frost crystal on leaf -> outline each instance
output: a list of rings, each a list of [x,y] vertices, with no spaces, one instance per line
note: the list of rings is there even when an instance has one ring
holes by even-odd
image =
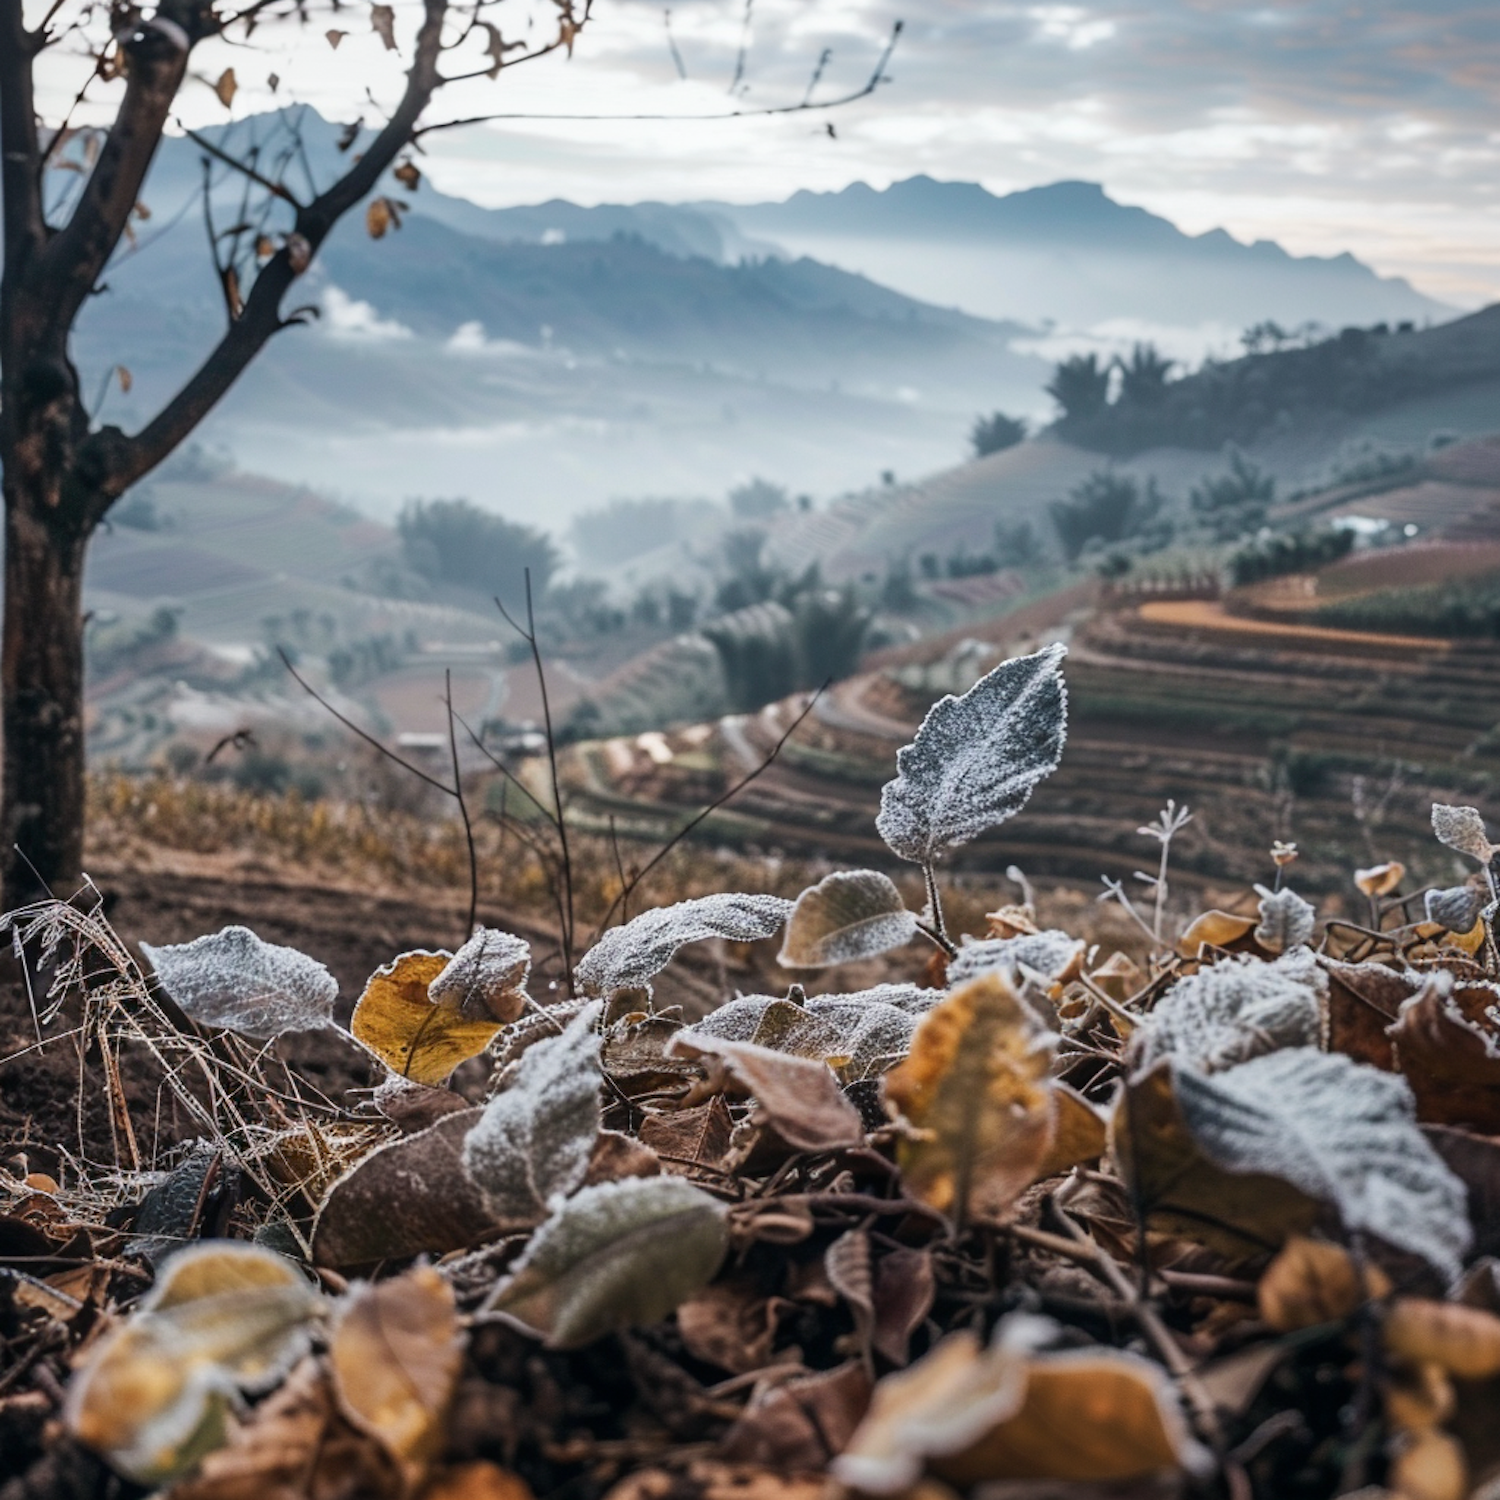
[[[966,842],[1013,816],[1024,806],[1036,784],[1058,767],[1066,735],[1066,691],[1059,666],[1067,648],[1056,643],[1035,654],[1003,662],[960,697],[946,696],[931,708],[911,744],[898,751],[896,778],[884,786],[876,828],[895,854],[914,863],[928,865],[941,850]]]
[[[318,1029],[330,1025],[339,985],[324,965],[292,948],[266,943],[245,926],[232,926],[182,945],[140,945],[168,996],[189,1018],[204,1025],[230,1030],[256,1039],[270,1039],[286,1032]]]
[[[777,961],[785,968],[821,968],[876,956],[908,942],[916,933],[916,917],[905,906],[899,891],[887,875],[869,870],[834,872],[799,895],[788,923],[784,944]]]
[[[738,997],[720,1006],[682,1034],[690,1039],[698,1035],[736,1043],[746,1043],[793,1055],[823,1060],[840,1052],[840,1039],[835,1029],[803,1006],[786,999],[759,995]]]
[[[1259,905],[1260,921],[1254,931],[1255,940],[1268,951],[1282,953],[1310,943],[1315,927],[1315,908],[1307,901],[1289,888],[1274,892],[1258,884],[1255,888],[1261,898]]]
[[[481,928],[464,944],[428,986],[428,995],[433,1003],[473,1019],[483,1017],[507,1024],[519,1018],[526,1006],[525,986],[530,970],[530,947],[524,940],[501,930]]]
[[[1471,932],[1479,919],[1484,903],[1483,895],[1474,887],[1468,885],[1429,891],[1425,895],[1425,908],[1428,919],[1452,932],[1462,934]]]
[[[587,994],[604,995],[623,987],[647,988],[684,944],[718,937],[747,941],[770,937],[782,927],[794,908],[791,900],[762,894],[720,893],[645,912],[622,926],[607,931],[578,964],[575,975]]]
[[[1444,845],[1487,865],[1495,851],[1489,840],[1483,817],[1476,808],[1469,806],[1457,806],[1435,803],[1431,812],[1432,827],[1436,836]]]
[[[949,986],[955,986],[989,972],[1020,971],[1024,977],[1028,972],[1049,983],[1064,975],[1081,958],[1085,944],[1060,930],[1050,930],[1008,938],[976,940],[966,936],[958,954],[950,962],[947,973]]]
[[[1446,1166],[1416,1124],[1413,1096],[1405,1079],[1358,1063],[1348,1057],[1304,1047],[1273,1052],[1211,1077],[1182,1064],[1175,1068],[1175,1092],[1184,1121],[1201,1150],[1224,1171],[1278,1176],[1308,1195],[1335,1206],[1348,1230],[1365,1230],[1424,1259],[1452,1278],[1472,1240],[1465,1185]]]
[[[1176,982],[1142,1023],[1133,1040],[1131,1062],[1138,1069],[1149,1068],[1165,1055],[1173,1055],[1209,1073],[1231,1068],[1261,1054],[1288,1047],[1316,1047],[1320,1041],[1327,980],[1312,952],[1304,947],[1268,963],[1250,956],[1222,961]]]
[[[493,1303],[556,1348],[574,1348],[617,1329],[658,1321],[712,1280],[728,1248],[723,1205],[679,1177],[625,1179],[586,1187],[567,1200],[537,1232]]]
[[[490,1101],[464,1141],[463,1168],[484,1194],[497,1218],[508,1220],[536,1216],[583,1182],[600,1125],[601,1039],[594,1027],[601,1008],[596,1002],[580,1013],[562,1034],[529,1047],[515,1066],[510,1086]]]

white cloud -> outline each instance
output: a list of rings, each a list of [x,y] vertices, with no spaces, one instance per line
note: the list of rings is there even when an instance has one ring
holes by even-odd
[[[412,338],[413,330],[396,320],[383,319],[368,301],[354,299],[331,283],[324,291],[322,299],[322,326],[328,335],[335,338],[386,341]]]

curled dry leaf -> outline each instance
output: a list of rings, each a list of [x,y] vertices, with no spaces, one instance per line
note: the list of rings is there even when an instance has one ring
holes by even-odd
[[[1378,899],[1392,894],[1399,886],[1406,873],[1406,866],[1398,861],[1391,861],[1355,870],[1354,879],[1356,886],[1363,894],[1372,899]]]
[[[769,1127],[793,1150],[822,1151],[861,1144],[865,1136],[859,1113],[844,1095],[826,1063],[816,1059],[794,1056],[749,1043],[729,1041],[687,1029],[674,1038],[668,1049],[672,1055],[715,1059],[729,1077],[756,1101],[753,1123]]]
[[[231,67],[224,70],[213,86],[214,92],[220,103],[227,109],[231,107],[238,88],[235,70]]]
[[[765,938],[780,930],[792,911],[793,903],[777,896],[719,893],[644,912],[622,926],[608,930],[577,965],[576,976],[586,995],[603,996],[621,988],[650,989],[650,981],[666,967],[680,947],[688,943],[720,937],[744,942]]]
[[[1255,940],[1262,948],[1271,953],[1284,954],[1311,941],[1315,928],[1316,914],[1312,904],[1289,888],[1274,891],[1258,884],[1254,889],[1261,898],[1258,905],[1260,920],[1254,931]]]
[[[157,1483],[178,1476],[224,1440],[227,1406],[235,1390],[261,1390],[279,1379],[307,1347],[307,1325],[321,1307],[320,1295],[290,1260],[240,1241],[207,1242],[181,1250],[164,1264],[154,1287],[131,1317],[99,1342],[70,1387],[64,1417],[78,1439],[103,1454],[116,1469],[141,1483]]]
[[[491,1304],[555,1348],[577,1348],[612,1331],[661,1319],[714,1278],[728,1246],[723,1205],[680,1177],[633,1178],[584,1188],[563,1203],[536,1233],[508,1279],[498,1288]]]
[[[1326,1046],[1328,1051],[1342,1053],[1386,1071],[1396,1071],[1397,1064],[1387,1029],[1397,1020],[1402,1005],[1421,988],[1421,977],[1374,963],[1351,964],[1322,958],[1321,965],[1328,977],[1327,1022]]]
[[[1211,909],[1198,915],[1184,931],[1178,941],[1178,950],[1184,957],[1198,957],[1203,947],[1228,948],[1244,942],[1257,925],[1257,918],[1233,914],[1217,909]]]
[[[1500,1133],[1500,986],[1484,980],[1455,984],[1449,974],[1439,971],[1428,975],[1422,989],[1403,1003],[1396,1021],[1388,1030],[1398,1067],[1414,1091],[1418,1117],[1431,1124],[1466,1126],[1486,1134]]]
[[[1329,983],[1312,952],[1300,948],[1269,963],[1252,956],[1223,960],[1175,982],[1131,1038],[1130,1059],[1134,1068],[1148,1068],[1167,1055],[1179,1057],[1204,1071],[1215,1073],[1281,1047],[1317,1046],[1321,1038],[1324,1000]]]
[[[943,850],[966,842],[1012,817],[1024,806],[1035,786],[1058,767],[1066,735],[1066,692],[1060,669],[1067,648],[1056,643],[1036,653],[1003,662],[960,697],[946,696],[931,707],[911,744],[897,752],[897,776],[883,788],[876,830],[899,857],[926,866]]]
[[[402,162],[392,169],[392,175],[407,191],[414,192],[418,189],[422,178],[421,172],[414,162],[408,160]]]
[[[561,1034],[531,1046],[513,1068],[508,1087],[491,1099],[467,1136],[463,1151],[464,1170],[482,1191],[496,1219],[506,1222],[540,1222],[555,1199],[562,1197],[582,1184],[600,1127],[600,1036],[595,1028],[602,1006],[596,1002],[579,1013]]]
[[[1379,1266],[1357,1264],[1350,1253],[1339,1245],[1294,1234],[1263,1273],[1257,1286],[1257,1302],[1262,1319],[1279,1332],[1292,1332],[1309,1327],[1346,1320],[1368,1302],[1383,1299],[1391,1292],[1391,1283]]]
[[[391,1280],[355,1288],[340,1304],[330,1343],[329,1358],[340,1408],[355,1426],[380,1442],[400,1467],[409,1487],[416,1484],[441,1449],[445,1416],[457,1382],[463,1347],[452,1289],[431,1267],[418,1267]]]
[[[1434,834],[1441,843],[1487,866],[1496,851],[1489,840],[1483,817],[1476,808],[1469,806],[1456,806],[1436,803],[1432,805],[1431,818]]]
[[[787,968],[821,968],[878,956],[909,941],[916,934],[916,917],[905,906],[899,891],[887,875],[872,870],[836,871],[800,894],[788,919],[783,946],[777,962]]]
[[[1403,1436],[1390,1462],[1387,1478],[1393,1495],[1402,1500],[1464,1500],[1470,1493],[1468,1468],[1462,1446],[1452,1435],[1432,1427]]]
[[[530,947],[523,939],[495,929],[479,928],[429,984],[428,997],[435,1004],[471,1020],[489,1020],[504,1025],[517,1021],[529,1004],[525,988],[530,969]]]
[[[1056,1132],[1056,1108],[1048,1073],[1056,1037],[1044,1030],[1005,978],[993,971],[958,988],[923,1018],[912,1040],[910,1056],[886,1077],[886,1098],[913,1128],[898,1147],[898,1159],[908,1191],[944,1213],[995,1220],[1035,1178]]]
[[[447,953],[419,951],[404,953],[372,975],[352,1015],[351,1030],[353,1035],[394,1073],[431,1086],[442,1083],[460,1063],[482,1051],[499,1031],[499,1024],[489,1018],[469,1019],[457,1011],[432,1003],[427,988],[447,967],[452,956]]]
[[[832,1457],[843,1449],[865,1415],[871,1395],[871,1378],[857,1360],[833,1368],[799,1375],[756,1392],[721,1442],[719,1451],[730,1460],[757,1464],[782,1472],[816,1472],[825,1468]]]
[[[194,1022],[264,1040],[291,1031],[319,1029],[331,1024],[338,983],[322,964],[292,948],[266,943],[247,927],[233,925],[183,945],[140,945],[167,996]]]

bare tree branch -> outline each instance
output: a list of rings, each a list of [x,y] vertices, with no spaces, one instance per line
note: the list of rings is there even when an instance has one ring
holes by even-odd
[[[46,235],[38,170],[40,149],[35,109],[31,43],[24,25],[22,0],[0,0],[0,191],[3,195],[5,280],[10,281],[20,274],[22,267],[43,248]]]
[[[243,175],[275,196],[285,201],[299,211],[305,206],[282,184],[267,177],[245,162],[223,150],[198,132],[183,127],[185,136],[211,156]]]

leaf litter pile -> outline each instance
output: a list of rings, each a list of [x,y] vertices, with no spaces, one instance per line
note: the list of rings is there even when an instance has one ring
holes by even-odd
[[[1476,809],[1435,806],[1435,836],[1476,866],[1468,884],[1404,894],[1398,863],[1356,872],[1369,923],[1321,922],[1290,882],[1296,849],[1275,845],[1254,915],[1204,911],[1180,934],[1165,931],[1169,844],[1189,815],[1172,805],[1145,830],[1162,852],[1144,904],[1110,886],[1147,941],[1143,963],[1038,925],[1027,904],[995,911],[983,936],[948,933],[934,869],[944,852],[1014,815],[1064,750],[1062,647],[1011,661],[931,711],[883,794],[879,828],[894,854],[923,868],[930,900],[920,914],[875,870],[833,873],[796,900],[722,892],[649,912],[608,930],[559,985],[542,986],[524,940],[481,926],[457,952],[406,952],[372,975],[345,1031],[333,1022],[337,985],[318,962],[239,927],[134,957],[95,910],[44,902],[5,919],[34,983],[39,1045],[73,1047],[88,1089],[108,1098],[115,1160],[101,1166],[54,1146],[58,1176],[31,1169],[21,1148],[0,1172],[0,1497],[166,1493],[178,1500],[812,1500],[812,1496],[1058,1500],[1062,1497],[1500,1497],[1500,963],[1493,932],[1498,854]],[[687,943],[780,939],[782,965],[814,974],[920,942],[933,954],[923,984],[729,997],[697,1021],[653,1004],[653,983]],[[126,1107],[121,1059],[145,1052],[200,1137],[154,1166],[153,1121]],[[291,1033],[310,1033],[364,1061],[376,1085],[331,1098],[297,1068]]]

